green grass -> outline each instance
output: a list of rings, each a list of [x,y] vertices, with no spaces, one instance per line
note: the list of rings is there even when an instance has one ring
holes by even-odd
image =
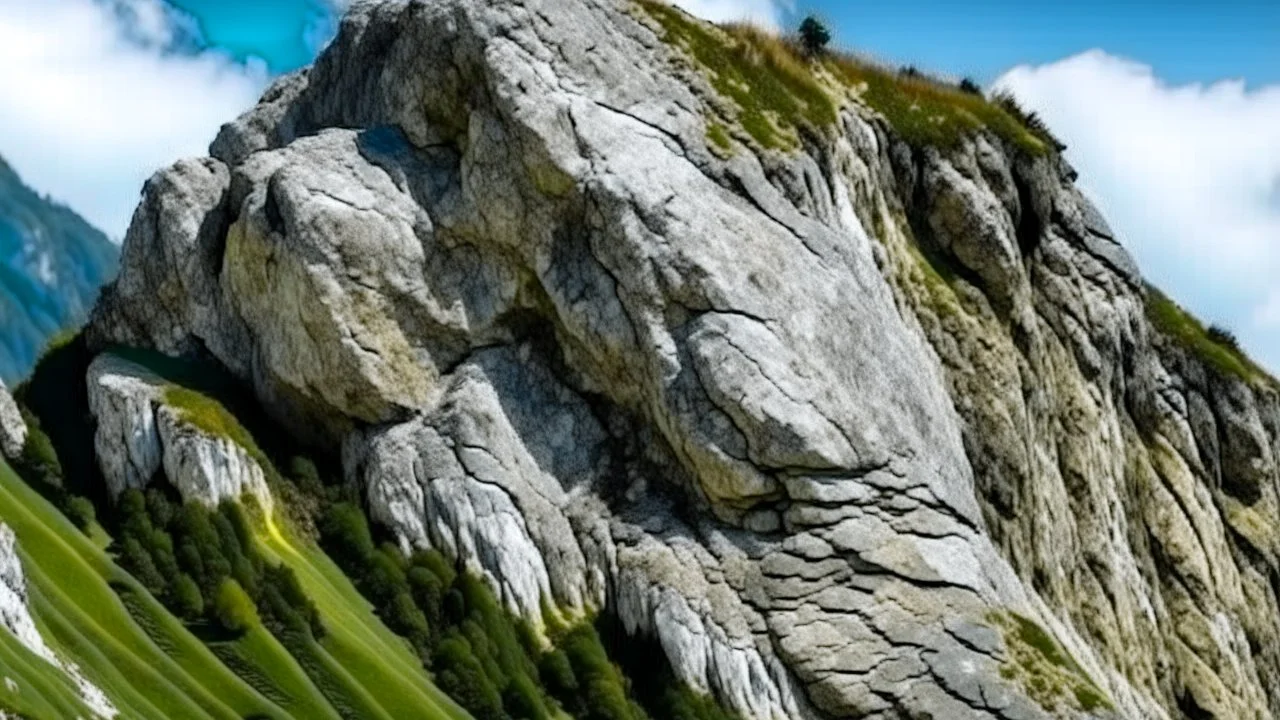
[[[427,673],[402,639],[390,632],[336,566],[320,550],[271,528],[260,539],[266,554],[291,566],[320,610],[327,634],[319,643],[308,638],[283,644],[258,626],[240,638],[203,643],[122,570],[91,540],[78,532],[57,510],[4,467],[0,493],[0,518],[16,530],[30,586],[33,611],[46,639],[58,652],[81,665],[87,677],[104,689],[126,718],[225,718],[260,717],[337,718],[344,709],[354,716],[378,719],[463,720],[469,716],[433,686]],[[39,717],[70,716],[63,712],[48,714],[46,706],[67,702],[56,692],[64,683],[52,667],[23,686],[33,688],[23,706]],[[16,667],[0,647],[0,669]],[[5,699],[0,685],[0,708]]]
[[[1033,620],[1015,612],[1009,611],[990,614],[988,620],[1002,632],[1009,657],[1001,668],[1001,675],[1007,679],[1021,684],[1031,698],[1047,710],[1053,711],[1064,705],[1074,705],[1086,711],[1112,707],[1112,703],[1083,668],[1052,636]]]
[[[89,716],[87,708],[80,700],[74,684],[66,674],[26,648],[9,632],[0,630],[0,709],[22,717],[47,718]]]
[[[914,146],[956,147],[963,138],[984,129],[1021,150],[1038,156],[1046,153],[1055,142],[1035,117],[1018,117],[1001,104],[924,75],[906,75],[845,53],[826,53],[820,61],[812,60],[793,42],[748,24],[715,25],[701,21],[662,0],[636,0],[637,5],[662,28],[665,41],[684,50],[719,94],[737,104],[737,122],[761,147],[786,150],[798,147],[798,131],[805,127],[817,130],[837,124],[838,94],[848,87],[858,92],[865,103],[882,115],[905,141]],[[716,147],[727,148],[728,138],[714,121],[708,124],[707,136]]]
[[[713,144],[717,148],[727,154],[732,151],[732,141],[725,127],[720,123],[713,121],[708,123],[706,133],[707,137]]]
[[[105,691],[126,718],[224,718],[232,720],[249,716],[286,717],[286,713],[239,679],[129,576],[115,566],[104,552],[80,532],[47,501],[2,465],[0,469],[0,518],[15,531],[28,581],[32,611],[46,640],[61,656],[73,659],[89,679]],[[151,632],[139,625],[109,583],[129,588],[137,612],[145,617]],[[164,647],[151,638],[152,633],[163,639]]]
[[[956,87],[925,76],[909,76],[848,55],[832,54],[826,61],[828,69],[846,84],[860,90],[862,99],[872,108],[881,114],[907,143],[916,146],[955,147],[965,137],[986,128],[1010,144],[1035,156],[1047,153],[1048,144],[1007,111],[981,95],[963,92]]]
[[[274,700],[290,717],[320,720],[342,720],[300,664],[278,640],[259,625],[251,628],[242,636],[234,640],[216,643],[217,656],[232,668],[240,667],[242,676],[252,679],[250,683],[260,692]]]
[[[210,396],[193,389],[176,385],[169,385],[165,390],[165,403],[177,409],[180,418],[194,427],[210,435],[227,439],[241,447],[265,470],[272,465],[249,432],[226,408],[222,403]]]
[[[778,52],[776,41],[766,34],[751,31],[743,25],[728,30],[700,21],[661,0],[637,0],[639,6],[662,27],[667,42],[680,47],[698,64],[711,84],[721,95],[734,101],[738,107],[738,123],[764,148],[790,149],[797,145],[796,130],[805,124],[815,129],[833,125],[837,119],[836,106],[831,96],[812,72],[788,52]]]
[[[337,677],[346,688],[366,688],[381,711],[392,718],[414,718],[463,720],[469,716],[432,684],[418,657],[412,653],[406,641],[389,630],[374,614],[374,610],[336,565],[313,544],[293,538],[289,532],[270,522],[259,538],[265,555],[270,561],[283,563],[294,570],[303,588],[319,609],[327,633],[317,646],[318,658],[341,668],[346,673]]]
[[[1155,287],[1147,284],[1145,306],[1147,317],[1156,329],[1189,352],[1210,368],[1225,376],[1237,378],[1244,381],[1275,385],[1275,380],[1237,348],[1216,341],[1202,323]]]

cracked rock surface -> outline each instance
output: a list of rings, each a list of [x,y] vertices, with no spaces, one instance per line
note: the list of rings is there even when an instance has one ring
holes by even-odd
[[[25,445],[27,433],[27,427],[17,404],[5,385],[0,380],[0,451],[6,458],[15,459],[19,457]]]
[[[536,620],[545,602],[571,612],[605,611],[659,641],[679,679],[749,718],[1268,718],[1280,708],[1280,613],[1276,600],[1276,441],[1280,410],[1274,390],[1217,374],[1157,335],[1143,315],[1144,289],[1133,263],[1057,157],[1030,157],[982,134],[947,152],[907,148],[887,124],[851,95],[838,123],[787,153],[753,150],[743,134],[726,158],[706,146],[712,90],[639,8],[624,0],[418,0],[356,5],[315,67],[278,80],[255,109],[223,128],[207,159],[181,162],[150,180],[124,246],[120,278],[95,310],[90,341],[210,355],[252,388],[270,412],[302,440],[341,446],[346,478],[405,547],[436,547],[483,575],[511,610]],[[119,488],[143,483],[169,450],[147,381],[100,360],[90,372],[103,473]],[[958,268],[950,283],[931,270],[919,247]]]
[[[145,368],[118,356],[104,352],[90,364],[87,374],[89,405],[96,424],[94,444],[99,466],[112,498],[129,489],[144,489],[161,471],[184,500],[215,506],[224,499],[236,500],[247,494],[254,496],[261,507],[268,511],[274,506],[264,470],[248,450],[229,438],[213,434],[190,422],[184,415],[184,410],[169,403],[166,397],[167,383]]]

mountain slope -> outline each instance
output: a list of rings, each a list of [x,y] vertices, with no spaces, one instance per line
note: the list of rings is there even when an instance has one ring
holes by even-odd
[[[75,327],[83,323],[101,287],[115,275],[119,249],[104,235],[67,208],[40,197],[24,185],[12,168],[0,157],[0,378],[11,384],[26,374],[50,336],[61,330]]]
[[[707,25],[657,0],[408,0],[355,5],[315,67],[277,81],[257,107],[223,129],[206,159],[179,161],[150,180],[123,249],[121,276],[98,303],[86,333],[48,356],[19,396],[51,438],[65,473],[41,464],[35,426],[23,455],[28,480],[53,476],[68,514],[86,515],[69,493],[92,497],[121,563],[188,625],[233,673],[276,703],[270,688],[311,683],[340,715],[396,715],[373,678],[394,677],[434,698],[428,678],[477,718],[976,718],[1267,718],[1280,714],[1279,395],[1275,381],[1145,283],[1110,228],[1078,190],[1051,134],[1015,106],[836,55],[813,58],[752,27]],[[397,669],[361,671],[371,654]]]

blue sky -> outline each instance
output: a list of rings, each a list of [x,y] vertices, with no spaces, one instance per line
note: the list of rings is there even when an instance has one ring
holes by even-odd
[[[1280,0],[1168,1],[1134,0],[1057,2],[1018,0],[915,0],[909,3],[836,0],[801,0],[791,9],[780,7],[773,15],[779,24],[792,25],[810,11],[828,20],[841,44],[893,61],[990,82],[1014,65],[1049,63],[1096,47],[1150,64],[1163,79],[1176,84],[1240,76],[1258,84],[1280,81]],[[198,18],[209,43],[241,56],[257,55],[278,72],[308,64],[312,49],[305,36],[331,9],[323,0],[172,0],[173,4]]]
[[[1280,371],[1280,20],[1280,0],[1074,0],[915,0],[905,3],[847,0],[675,0],[694,13],[715,20],[752,19],[785,30],[811,11],[830,21],[840,45],[885,60],[1009,90],[1042,115],[1070,147],[1067,156],[1080,172],[1080,185],[1102,208],[1148,277],[1204,319],[1233,328],[1253,355]],[[140,186],[154,170],[182,156],[202,155],[221,124],[251,106],[273,75],[305,65],[333,30],[335,15],[347,0],[0,0],[0,153],[37,189],[64,201],[117,239],[123,237]]]

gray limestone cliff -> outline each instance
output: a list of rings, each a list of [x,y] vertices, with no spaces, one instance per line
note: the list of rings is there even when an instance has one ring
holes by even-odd
[[[622,0],[418,0],[356,4],[314,68],[278,80],[256,108],[223,129],[206,159],[182,161],[150,180],[123,249],[121,275],[95,310],[89,341],[211,356],[251,387],[268,411],[305,442],[341,448],[346,479],[405,547],[436,547],[484,576],[510,609],[536,621],[546,603],[568,612],[615,612],[628,630],[657,638],[680,679],[747,718],[1268,718],[1280,712],[1280,632],[1277,481],[1280,394],[1250,367],[1210,363],[1151,323],[1153,294],[1061,160],[976,129],[948,148],[910,143],[853,88],[840,88],[834,122],[772,149],[736,124],[731,104],[646,6]],[[123,488],[168,460],[162,414],[137,378],[97,363],[89,378],[105,475]]]

